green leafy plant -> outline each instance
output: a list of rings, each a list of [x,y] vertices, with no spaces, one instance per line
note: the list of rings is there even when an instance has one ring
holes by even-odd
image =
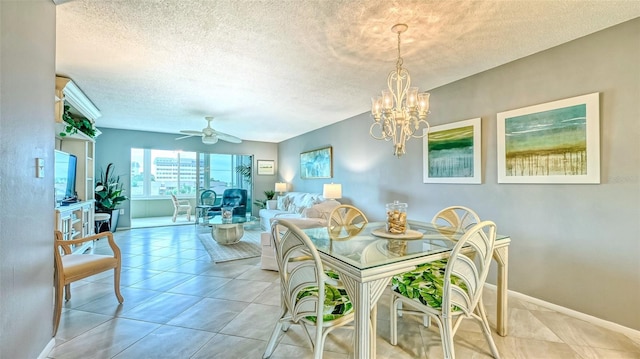
[[[59,136],[63,137],[75,134],[79,131],[85,134],[91,138],[95,138],[95,129],[92,122],[88,119],[84,118],[75,118],[71,116],[70,109],[70,105],[65,105],[63,114],[62,118],[66,124],[63,132],[59,132]]]
[[[268,190],[263,192],[265,194],[266,198],[267,199],[262,200],[258,200],[254,201],[254,204],[258,206],[261,209],[266,208],[266,203],[268,200],[272,200],[275,195],[275,192],[272,190]]]
[[[235,169],[236,173],[240,174],[243,178],[244,181],[250,184],[251,184],[252,172],[252,166],[249,164],[240,164],[242,165],[237,165]]]
[[[96,206],[97,210],[109,212],[115,209],[119,204],[128,199],[123,193],[124,192],[123,185],[120,181],[120,176],[116,176],[112,175],[114,165],[110,162],[105,171],[101,171],[100,178],[96,184],[95,195]]]

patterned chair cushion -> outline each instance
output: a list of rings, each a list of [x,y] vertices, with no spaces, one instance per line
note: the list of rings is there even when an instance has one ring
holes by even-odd
[[[323,313],[323,319],[325,322],[335,320],[352,312],[353,310],[353,305],[344,288],[338,288],[328,284],[325,284],[325,299]],[[318,286],[313,286],[304,289],[298,293],[297,298],[299,300],[308,296],[318,296]],[[316,321],[316,316],[308,316],[307,319],[315,323]]]
[[[432,308],[441,309],[442,305],[442,300],[444,280],[444,276],[447,263],[446,259],[419,265],[415,270],[392,277],[392,290],[406,297],[417,301]],[[451,280],[453,284],[457,285],[466,291],[466,286],[460,278],[452,276]],[[460,308],[454,307],[453,310],[456,311]]]

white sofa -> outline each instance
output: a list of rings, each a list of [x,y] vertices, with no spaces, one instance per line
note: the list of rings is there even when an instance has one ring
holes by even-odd
[[[275,258],[275,253],[271,241],[271,222],[275,219],[286,219],[301,228],[323,227],[327,225],[330,212],[337,206],[341,204],[337,201],[324,199],[320,194],[297,192],[290,192],[285,195],[280,197],[276,200],[267,201],[267,207],[259,211],[261,227],[265,231],[261,235],[261,244],[262,248],[261,263],[261,268],[268,270],[278,270]]]
[[[267,201],[267,206],[259,211],[261,229],[265,231],[270,231],[272,220],[278,218],[289,220],[301,228],[308,228],[326,226],[329,213],[337,206],[341,204],[337,201],[332,199],[325,199],[320,193],[290,192],[280,196],[275,200]]]

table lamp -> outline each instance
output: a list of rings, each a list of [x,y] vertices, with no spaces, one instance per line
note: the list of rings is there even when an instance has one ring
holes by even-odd
[[[332,183],[328,184],[324,184],[323,187],[323,197],[326,199],[338,199],[342,198],[342,189],[341,184],[337,184]]]
[[[275,183],[275,192],[279,192],[280,195],[287,191],[287,183],[283,182],[279,182]]]

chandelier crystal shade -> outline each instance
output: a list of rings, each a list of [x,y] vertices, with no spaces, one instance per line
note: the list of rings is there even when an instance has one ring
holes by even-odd
[[[429,93],[420,93],[418,87],[411,87],[411,79],[407,69],[403,68],[403,60],[400,53],[401,35],[409,27],[405,24],[396,24],[390,29],[398,35],[398,56],[395,70],[391,71],[387,78],[388,90],[382,90],[382,95],[372,99],[372,106],[371,115],[375,121],[370,128],[370,134],[374,139],[389,141],[393,141],[394,147],[394,155],[399,158],[405,153],[405,142],[411,138],[422,138],[428,134],[429,124],[426,120],[429,110]]]

